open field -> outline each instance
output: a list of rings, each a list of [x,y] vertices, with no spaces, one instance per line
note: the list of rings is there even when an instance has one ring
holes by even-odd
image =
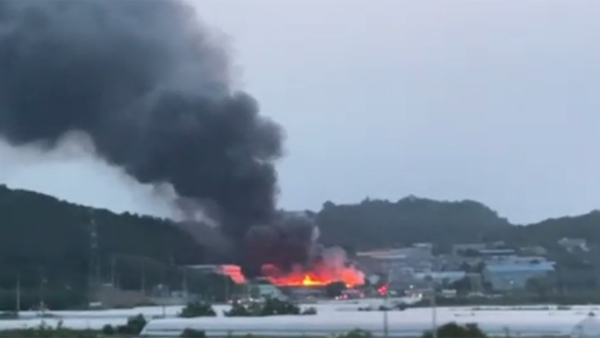
[[[229,334],[244,334],[251,333],[267,336],[326,336],[332,333],[346,332],[358,328],[370,331],[377,335],[382,335],[384,316],[382,311],[358,311],[359,307],[371,306],[376,307],[382,304],[381,298],[357,301],[332,301],[306,305],[316,307],[319,314],[310,316],[285,316],[250,318],[245,317],[229,318],[222,315],[223,310],[230,308],[225,305],[214,305],[220,317],[185,319],[175,318],[182,306],[158,307],[143,307],[131,309],[85,311],[60,311],[50,312],[54,318],[41,319],[36,312],[23,312],[20,319],[8,320],[0,320],[0,329],[21,328],[39,326],[42,322],[55,327],[61,320],[64,327],[80,329],[99,329],[107,324],[116,325],[125,324],[129,316],[142,314],[151,321],[144,333],[155,336],[174,336],[186,327],[205,330],[208,336],[225,336]],[[591,311],[597,311],[600,315],[600,305],[565,307],[541,306],[502,307],[501,306],[436,308],[436,323],[440,325],[448,322],[469,323],[478,323],[482,329],[494,336],[563,336],[570,335],[578,323],[587,317]],[[432,308],[412,308],[404,311],[388,311],[389,335],[395,337],[415,337],[433,326]],[[161,318],[164,312],[167,318]]]

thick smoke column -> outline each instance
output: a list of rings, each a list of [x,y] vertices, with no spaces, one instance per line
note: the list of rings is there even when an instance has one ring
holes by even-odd
[[[301,265],[305,268],[310,268],[310,263],[312,263],[321,255],[323,248],[317,241],[319,234],[318,227],[308,216],[303,213],[281,213],[271,224],[263,226],[256,226],[250,229],[246,236],[247,262],[251,264],[253,269],[260,269],[262,264],[271,264],[286,272],[291,270],[297,265]]]
[[[192,200],[208,208],[226,236],[241,244],[249,227],[272,224],[276,211],[277,177],[274,163],[282,154],[282,130],[277,124],[259,115],[257,102],[250,96],[233,88],[227,50],[218,38],[199,23],[193,10],[181,2],[166,0],[141,1],[71,0],[46,0],[38,1],[0,0],[0,136],[14,146],[34,143],[51,150],[63,136],[72,131],[86,132],[91,138],[97,153],[109,163],[124,169],[130,176],[142,183],[157,184],[170,183],[181,198]],[[289,256],[291,260],[304,258]],[[287,235],[289,242],[296,241]]]

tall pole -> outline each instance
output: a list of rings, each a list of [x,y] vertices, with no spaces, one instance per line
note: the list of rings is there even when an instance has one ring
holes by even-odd
[[[183,272],[182,289],[185,299],[186,297],[186,303],[188,300],[188,292],[187,273],[187,269],[185,268],[184,267]]]
[[[16,286],[16,315],[19,316],[21,305],[21,291],[20,274],[17,275]]]
[[[228,275],[224,274],[225,284],[225,298],[224,300],[226,304],[228,303],[229,295],[229,284]]]
[[[437,338],[437,318],[436,297],[436,293],[435,288],[430,289],[432,292],[431,297],[432,317],[432,336],[433,338]]]
[[[384,337],[389,337],[389,332],[388,313],[388,295],[389,293],[387,289],[386,290],[384,297]]]
[[[145,293],[146,286],[145,273],[145,268],[143,260],[141,263],[141,286],[140,286],[142,294],[143,293]]]
[[[111,281],[112,287],[116,289],[117,288],[116,283],[116,259],[115,255],[112,255],[111,260]]]
[[[388,273],[386,287],[384,298],[383,306],[384,308],[383,320],[384,337],[389,337],[389,332],[388,311],[389,289],[389,288],[392,278],[392,268],[388,269]]]
[[[40,277],[39,286],[39,296],[40,302],[39,307],[41,308],[38,310],[45,314],[46,303],[45,305],[45,287],[46,279],[44,270],[42,266],[40,266],[39,269],[39,279]]]

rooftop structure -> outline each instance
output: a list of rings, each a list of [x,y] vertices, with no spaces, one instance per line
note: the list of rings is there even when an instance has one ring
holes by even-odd
[[[577,238],[563,238],[558,241],[558,244],[564,248],[569,251],[577,250],[588,251],[587,242],[585,239]]]
[[[201,271],[207,273],[213,273],[222,275],[226,275],[232,279],[234,283],[238,284],[242,284],[246,282],[246,280],[241,270],[241,267],[236,265],[192,265],[185,267],[192,270]]]
[[[493,289],[499,291],[507,291],[525,288],[529,279],[540,277],[546,277],[555,270],[553,262],[544,261],[539,263],[531,264],[524,263],[506,262],[486,265],[483,273],[486,280],[491,283]]]

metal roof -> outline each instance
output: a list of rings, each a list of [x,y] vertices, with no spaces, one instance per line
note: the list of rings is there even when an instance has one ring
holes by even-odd
[[[547,263],[533,264],[493,264],[486,266],[486,270],[490,272],[547,272],[554,271],[554,265],[549,262],[545,262]]]

